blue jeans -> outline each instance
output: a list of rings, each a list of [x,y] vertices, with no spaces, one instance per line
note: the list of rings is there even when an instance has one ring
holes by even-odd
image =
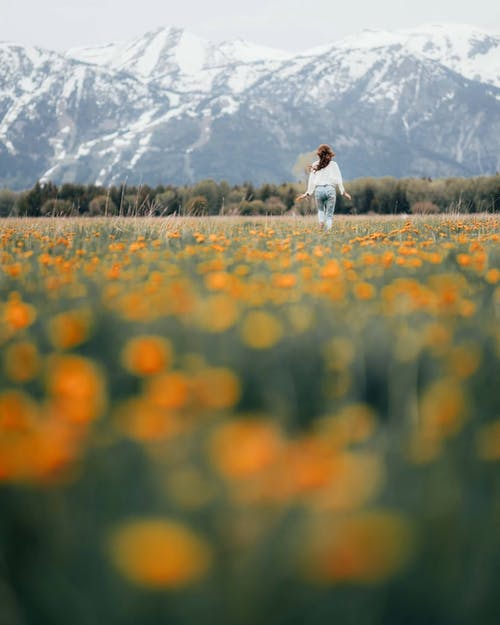
[[[315,196],[318,212],[318,219],[320,224],[326,224],[326,227],[329,231],[332,227],[333,217],[336,201],[336,193],[335,186],[331,185],[323,185],[315,187]]]

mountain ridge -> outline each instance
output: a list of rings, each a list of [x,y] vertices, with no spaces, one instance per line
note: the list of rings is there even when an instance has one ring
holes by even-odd
[[[449,28],[435,26],[396,32],[364,31],[349,42],[349,38],[299,54],[291,54],[240,41],[215,44],[176,27],[159,28],[132,41],[70,50],[66,54],[0,42],[0,185],[23,189],[38,179],[62,182],[184,184],[211,177],[235,183],[250,179],[256,183],[291,180],[297,156],[325,140],[338,149],[342,171],[347,178],[369,175],[421,176],[494,174],[500,168],[498,142],[500,131],[500,35],[465,26]]]

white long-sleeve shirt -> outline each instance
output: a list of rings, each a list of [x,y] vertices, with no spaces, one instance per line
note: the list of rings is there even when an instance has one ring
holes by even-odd
[[[329,185],[338,186],[341,194],[344,194],[345,190],[343,184],[340,170],[336,162],[332,159],[326,167],[317,171],[314,169],[319,162],[320,161],[314,161],[309,177],[306,195],[313,195],[316,186],[325,185]]]

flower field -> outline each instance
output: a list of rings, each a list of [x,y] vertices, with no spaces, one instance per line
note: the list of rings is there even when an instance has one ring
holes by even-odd
[[[0,231],[0,622],[9,625],[321,625],[496,625],[500,620],[498,576],[500,569],[500,217],[493,215],[428,217],[335,218],[333,233],[321,232],[312,218],[4,219]]]

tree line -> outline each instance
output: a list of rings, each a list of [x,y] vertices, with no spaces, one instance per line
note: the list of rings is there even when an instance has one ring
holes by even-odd
[[[193,216],[216,215],[267,215],[304,214],[316,212],[313,199],[297,203],[294,198],[304,190],[305,183],[264,184],[258,187],[249,182],[238,185],[231,185],[224,181],[204,180],[190,186],[159,185],[153,188],[147,185],[135,186],[120,185],[108,187],[67,183],[58,186],[50,182],[44,184],[37,182],[32,189],[18,192],[0,188],[0,217],[13,216],[41,217],[46,216],[161,216],[178,215]],[[404,213],[425,214],[454,212],[469,213],[500,211],[500,174],[485,177],[433,179],[427,178],[362,178],[344,183],[352,196],[352,202],[338,195],[335,213],[346,214],[389,214]]]

